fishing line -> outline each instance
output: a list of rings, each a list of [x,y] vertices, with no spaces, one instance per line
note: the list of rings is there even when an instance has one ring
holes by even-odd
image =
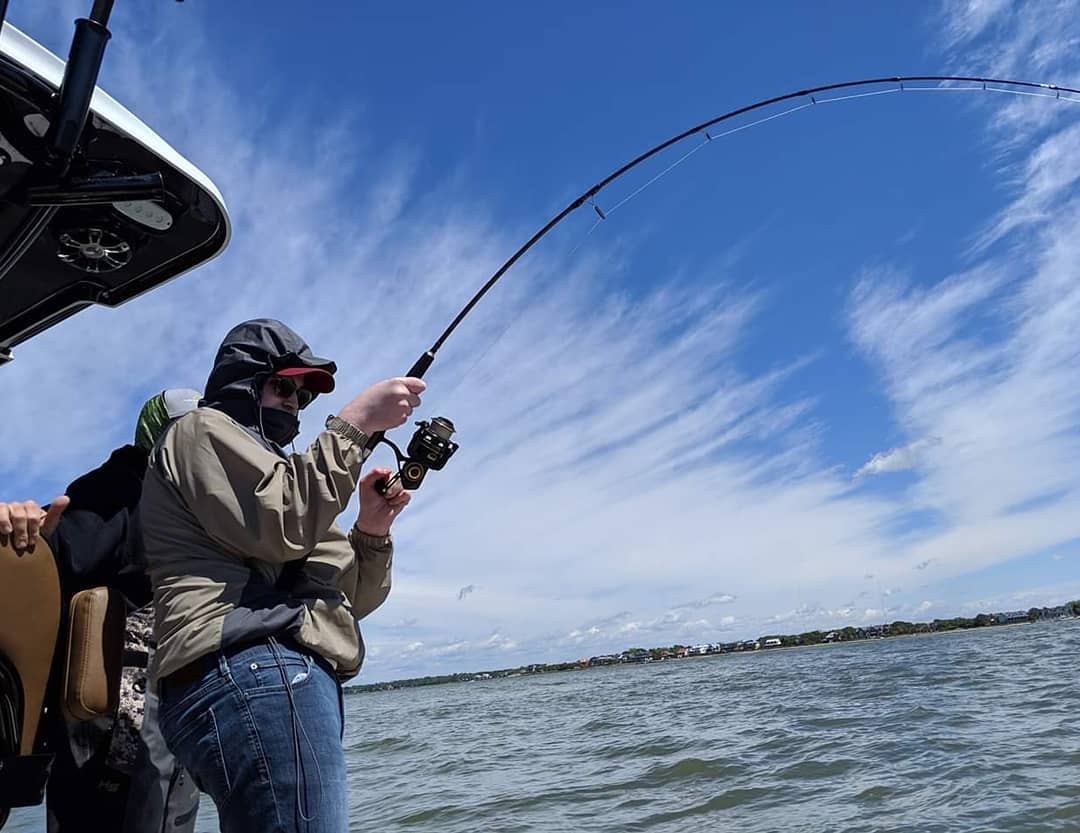
[[[836,103],[908,92],[958,91],[963,92],[996,92],[1022,96],[1036,97],[1080,103],[1080,99],[1062,96],[1059,91],[1055,94],[1009,89],[985,85],[963,86],[910,86],[901,82],[898,86],[885,89],[823,98],[809,93],[810,102],[801,104],[716,134],[711,134],[707,129],[702,131],[706,139],[611,207],[603,211],[603,219],[609,217],[654,184],[662,179],[712,141],[770,122],[819,105]]]
[[[508,318],[505,324],[499,331],[495,338],[489,341],[475,359],[442,396],[442,400],[447,403],[453,402],[453,397],[465,382],[512,327],[518,322],[528,309],[528,304],[522,303]],[[576,253],[585,245],[589,238],[604,221],[605,217],[598,217],[578,242],[561,258],[565,261],[571,261]]]
[[[909,92],[994,92],[1080,103],[1080,99],[1062,95],[1059,88],[1054,93],[1029,91],[990,86],[989,82],[971,85],[911,85],[901,81],[896,85],[885,89],[825,97],[820,97],[808,91],[799,95],[809,96],[809,101],[714,134],[705,128],[695,131],[704,136],[703,140],[610,207],[604,208],[597,204],[595,192],[587,201],[598,216],[582,238],[562,259],[568,260],[578,252],[602,223],[649,188],[667,176],[712,142],[819,105],[838,103]],[[524,311],[524,304],[510,318],[508,322],[455,382],[445,396],[447,402],[496,345],[520,318]],[[1019,82],[995,82],[999,83],[1023,83]],[[610,179],[603,184],[610,184]],[[683,137],[689,138],[693,133]]]
[[[666,176],[695,154],[704,148],[712,141],[713,137],[707,137],[705,140],[647,181],[626,197],[605,212],[601,219],[605,219],[636,197],[646,189]]]
[[[657,144],[630,160],[575,198],[538,230],[499,267],[470,299],[430,347],[414,363],[405,376],[423,377],[433,362],[438,351],[471,311],[513,265],[567,217],[588,203],[598,218],[582,240],[570,253],[576,253],[601,223],[717,139],[824,104],[836,103],[904,92],[958,91],[969,92],[994,92],[1080,103],[1080,89],[1044,83],[972,76],[927,75],[923,76],[893,76],[842,82],[818,86],[764,99],[732,110],[693,126]],[[700,142],[606,211],[595,199],[606,187],[658,154],[695,136],[702,136]],[[434,462],[428,468],[440,468],[457,447],[449,438],[453,431],[452,422],[436,417],[449,427],[449,432],[441,438],[443,451],[438,453],[425,423],[413,438],[415,442],[426,447]],[[810,100],[715,134],[710,131],[713,126],[765,108],[799,99]],[[516,316],[480,354],[452,390],[456,390],[466,376],[473,371],[515,322]],[[877,87],[888,84],[887,89],[873,89],[825,97],[818,95],[835,91]],[[366,447],[371,450],[384,440],[384,432],[376,432],[369,440]],[[406,458],[394,447],[400,462],[419,465],[420,461],[411,454]]]
[[[566,254],[566,259],[572,258],[574,254],[584,246],[588,239],[592,234],[603,222],[605,218],[602,217],[593,222],[589,229],[579,242]]]

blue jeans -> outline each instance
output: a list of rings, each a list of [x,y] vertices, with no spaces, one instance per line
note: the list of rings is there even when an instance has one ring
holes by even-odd
[[[182,685],[171,685],[167,677],[161,684],[159,718],[161,731],[170,750],[216,804],[223,833],[302,833],[344,833],[348,828],[346,770],[343,747],[343,702],[340,686],[330,666],[320,658],[271,638],[267,641],[216,653],[201,679]]]

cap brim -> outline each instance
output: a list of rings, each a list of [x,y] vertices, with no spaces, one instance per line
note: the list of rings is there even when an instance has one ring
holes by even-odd
[[[304,387],[315,393],[328,393],[333,391],[335,387],[335,381],[333,375],[325,370],[307,367],[292,367],[278,370],[274,375],[293,377],[304,377]]]

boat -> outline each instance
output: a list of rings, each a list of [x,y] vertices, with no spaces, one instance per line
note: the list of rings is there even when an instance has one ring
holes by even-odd
[[[230,240],[230,222],[224,200],[210,178],[96,84],[108,40],[112,0],[95,0],[88,17],[77,20],[68,58],[63,60],[5,21],[7,0],[0,0],[0,368],[16,358],[16,346],[94,305],[116,307],[219,256]],[[106,594],[84,597],[82,609],[62,599],[55,559],[43,541],[30,553],[19,553],[0,546],[0,829],[12,807],[41,804],[52,758],[40,737],[43,712],[51,707],[88,715],[108,706],[118,684],[116,652],[107,635],[116,631],[116,609]],[[85,651],[69,636],[75,626],[91,638]]]

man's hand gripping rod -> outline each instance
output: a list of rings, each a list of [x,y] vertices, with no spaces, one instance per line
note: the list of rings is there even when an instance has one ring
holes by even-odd
[[[401,449],[385,438],[387,431],[376,431],[370,438],[365,446],[368,452],[373,452],[379,443],[385,443],[393,448],[400,470],[389,481],[385,478],[379,478],[375,483],[375,491],[382,495],[387,494],[387,490],[395,480],[401,479],[406,486],[417,487],[429,468],[442,468],[449,456],[457,450],[457,445],[449,442],[449,453],[444,452],[443,459],[435,466],[423,466],[423,461],[411,460],[401,453]],[[436,358],[434,348],[423,353],[409,369],[405,375],[421,379]],[[428,426],[427,422],[420,422],[421,429],[414,435],[413,442],[409,443],[410,458],[417,440]],[[455,428],[448,420],[441,420],[450,426],[450,434]],[[435,421],[440,421],[442,417],[435,417]]]

